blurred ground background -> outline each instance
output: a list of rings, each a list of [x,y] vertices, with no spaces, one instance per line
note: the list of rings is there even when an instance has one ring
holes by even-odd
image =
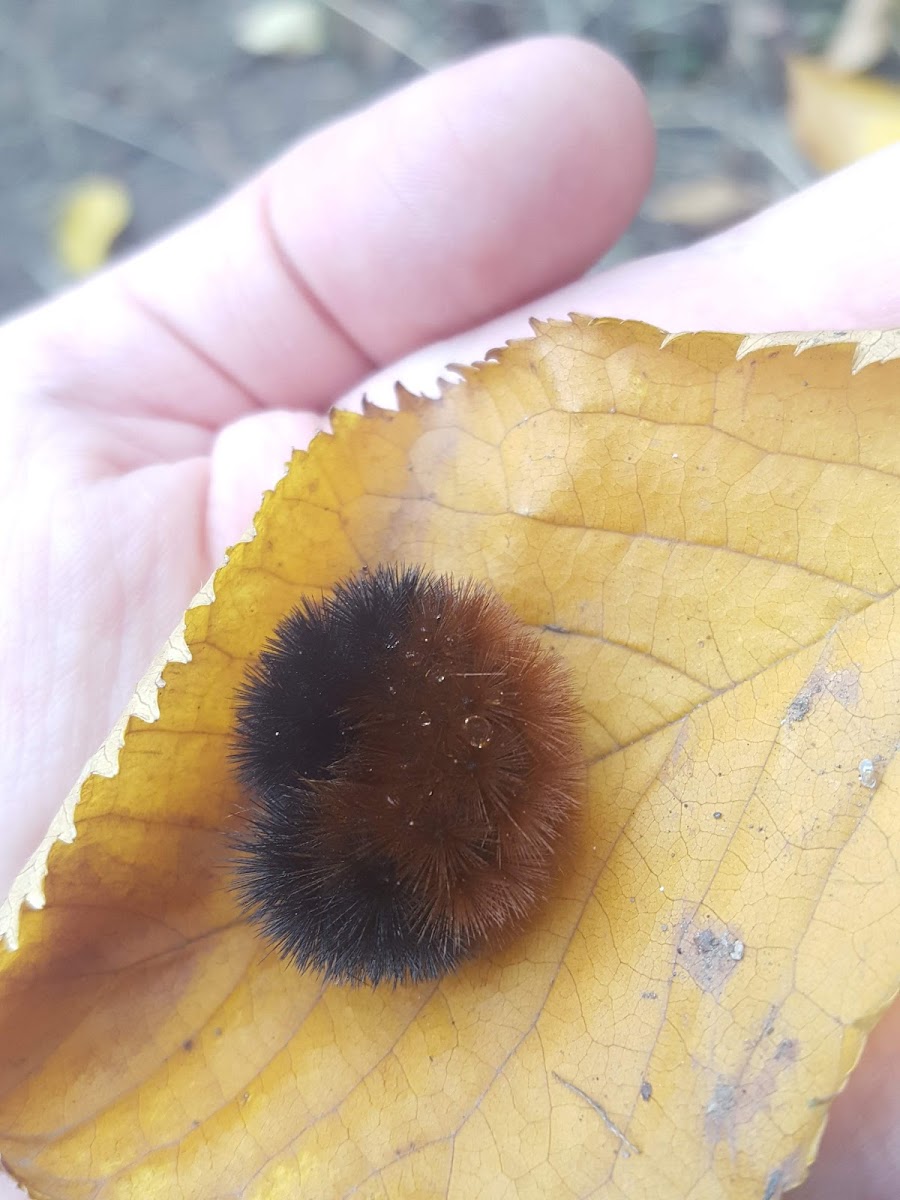
[[[834,34],[844,0],[305,0],[306,32],[294,30],[293,54],[263,54],[253,41],[253,5],[246,0],[0,0],[0,312],[17,308],[59,287],[67,277],[53,250],[52,232],[66,188],[83,176],[100,172],[122,182],[130,194],[133,215],[115,251],[122,253],[211,200],[303,132],[421,73],[497,40],[550,31],[575,32],[606,45],[630,65],[646,88],[659,130],[659,165],[653,192],[636,224],[613,254],[620,259],[680,244],[803,186],[817,173],[797,147],[785,119],[784,60],[789,54],[819,54]],[[271,25],[256,28],[257,39],[273,38]]]

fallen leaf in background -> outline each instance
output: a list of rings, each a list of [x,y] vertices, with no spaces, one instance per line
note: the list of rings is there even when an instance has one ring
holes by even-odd
[[[790,59],[787,68],[788,98],[788,120],[795,140],[814,165],[824,171],[837,169],[900,139],[900,85],[862,76],[847,76],[835,71],[821,61],[809,58]]]
[[[900,4],[895,0],[847,0],[836,28],[824,57],[833,70],[846,73],[861,73],[876,65],[887,53],[891,46],[893,27],[900,17]]]
[[[94,271],[106,261],[116,239],[128,225],[132,214],[132,205],[128,190],[121,182],[111,177],[94,176],[81,179],[70,188],[62,200],[59,217],[54,232],[55,252],[60,263],[71,275],[82,276]]]
[[[658,189],[644,206],[644,215],[655,222],[677,225],[696,230],[707,230],[724,225],[752,213],[766,201],[766,192],[755,185],[726,176],[711,176],[706,178],[673,183]]]
[[[900,434],[895,417],[900,345],[887,334],[860,350],[845,335],[765,339],[713,333],[672,337],[638,323],[580,319],[544,325],[445,387],[440,403],[402,395],[400,412],[335,413],[334,432],[301,451],[256,518],[256,537],[237,546],[145,677],[132,710],[91,765],[0,918],[0,1155],[35,1196],[64,1200],[159,1197],[436,1196],[775,1197],[804,1177],[833,1097],[858,1059],[866,1031],[896,993],[900,952],[898,741],[900,737]],[[224,838],[240,800],[226,763],[235,684],[278,620],[303,595],[317,596],[363,564],[405,560],[488,581],[570,664],[587,713],[590,815],[577,862],[539,922],[498,957],[476,961],[438,984],[370,991],[327,986],[278,962],[239,919],[223,874]]]
[[[249,54],[257,56],[309,57],[322,53],[328,43],[324,14],[320,5],[306,0],[265,0],[241,12],[234,23],[234,41],[239,48]]]

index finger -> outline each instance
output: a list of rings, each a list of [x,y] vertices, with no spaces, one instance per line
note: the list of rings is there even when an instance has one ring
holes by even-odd
[[[213,430],[250,411],[272,407],[323,409],[370,370],[421,343],[471,325],[577,275],[611,244],[632,217],[651,172],[652,136],[642,95],[627,70],[595,46],[562,37],[506,46],[431,76],[306,140],[209,213],[112,271],[19,322],[17,351],[28,338],[46,376],[48,347],[53,357],[50,372],[64,373],[68,400],[98,410],[181,418]]]

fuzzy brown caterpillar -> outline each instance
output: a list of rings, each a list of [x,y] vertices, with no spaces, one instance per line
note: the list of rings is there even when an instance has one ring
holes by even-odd
[[[521,926],[547,896],[576,823],[582,771],[578,706],[565,667],[491,590],[480,584],[432,574],[418,567],[381,566],[346,579],[322,602],[307,601],[282,621],[238,694],[234,757],[247,799],[247,820],[235,846],[240,900],[262,934],[301,969],[319,969],[330,979],[352,983],[413,982],[437,978],[476,953],[496,948]]]

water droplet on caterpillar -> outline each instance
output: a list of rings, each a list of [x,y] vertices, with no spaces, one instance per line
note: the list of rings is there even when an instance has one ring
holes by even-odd
[[[482,716],[475,714],[465,718],[463,722],[468,742],[473,748],[482,749],[491,743],[492,735],[491,724]]]

